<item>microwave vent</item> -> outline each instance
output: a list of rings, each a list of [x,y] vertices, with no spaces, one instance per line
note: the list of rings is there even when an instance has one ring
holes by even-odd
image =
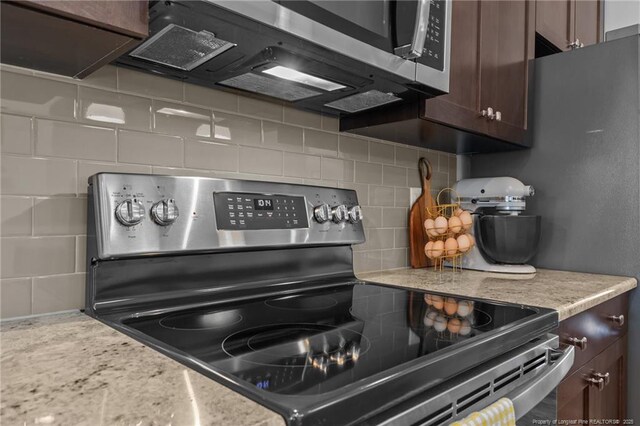
[[[131,56],[186,71],[190,71],[214,57],[235,46],[235,44],[218,38],[214,34],[204,30],[198,32],[171,23],[130,53]]]
[[[279,80],[251,73],[245,73],[220,82],[218,84],[268,96],[291,102],[297,101],[313,97],[322,94],[322,92],[303,87],[285,80]]]
[[[379,92],[381,91],[376,90],[369,91],[342,98],[332,102],[325,104],[325,106],[349,113],[354,113],[401,100],[401,98],[389,93]]]

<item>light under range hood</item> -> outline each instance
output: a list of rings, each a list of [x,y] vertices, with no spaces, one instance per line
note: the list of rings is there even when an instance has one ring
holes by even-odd
[[[202,0],[198,1],[159,1],[150,3],[150,37],[139,46],[115,61],[121,65],[199,85],[260,96],[288,103],[295,107],[340,116],[363,111],[418,96],[434,96],[448,91],[448,53],[443,45],[448,43],[448,28],[436,42],[432,53],[428,48],[432,36],[407,38],[424,46],[424,58],[404,58],[380,48],[380,44],[373,46],[301,14],[295,11],[308,6],[312,12],[321,1],[311,0],[290,2],[265,0],[233,1]],[[413,2],[396,2],[406,9],[404,13],[416,21],[416,33],[426,31],[430,19],[434,25],[428,31],[441,28],[449,15],[448,0],[420,0]],[[392,0],[371,0],[368,4],[379,9],[384,2],[386,8],[400,7]],[[354,3],[361,9],[368,6],[366,0],[359,1]],[[403,38],[386,34],[389,40]],[[392,16],[401,13],[393,10]]]

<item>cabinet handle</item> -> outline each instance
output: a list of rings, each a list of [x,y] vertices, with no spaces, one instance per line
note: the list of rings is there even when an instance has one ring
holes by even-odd
[[[589,384],[589,385],[598,387],[599,392],[603,390],[605,386],[605,382],[603,378],[596,378],[590,377],[586,379]]]
[[[486,110],[482,110],[481,112],[481,116],[486,118],[490,120],[494,120],[496,116],[492,107],[488,107]]]
[[[495,120],[497,121],[501,121],[501,113],[500,111],[496,111],[495,116]]]
[[[604,383],[605,386],[609,384],[610,382],[610,376],[609,372],[604,373],[597,373],[597,372],[593,375],[598,379],[602,379]]]
[[[568,339],[569,344],[570,344],[577,347],[581,350],[586,350],[587,346],[587,337],[582,337],[581,339],[574,337],[572,337]]]
[[[608,318],[614,322],[617,326],[623,326],[625,322],[625,318],[623,314],[616,316],[609,316]]]

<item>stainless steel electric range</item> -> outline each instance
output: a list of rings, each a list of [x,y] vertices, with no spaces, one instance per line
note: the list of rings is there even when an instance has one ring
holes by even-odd
[[[124,174],[97,174],[89,179],[86,313],[178,361],[277,412],[291,425],[383,424],[447,424],[506,395],[514,401],[517,416],[555,416],[555,388],[573,363],[573,349],[560,350],[556,334],[558,315],[552,310],[412,290],[362,281],[353,274],[352,245],[364,242],[363,215],[353,190],[254,181]]]

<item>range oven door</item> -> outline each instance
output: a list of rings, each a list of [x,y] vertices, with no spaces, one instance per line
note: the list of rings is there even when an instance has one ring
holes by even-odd
[[[270,0],[248,1],[206,0],[212,3],[261,23],[271,26],[350,58],[358,60],[441,92],[449,92],[449,58],[451,11],[451,0]]]
[[[556,398],[556,388],[572,366],[574,359],[574,346],[560,350],[558,336],[549,334],[507,354],[499,358],[488,362],[444,383],[426,394],[416,396],[366,422],[368,424],[396,426],[407,425],[422,425],[427,426],[446,425],[464,418],[473,412],[485,408],[501,398],[506,397],[512,400],[518,424],[531,425],[533,420],[555,420],[557,403]]]

